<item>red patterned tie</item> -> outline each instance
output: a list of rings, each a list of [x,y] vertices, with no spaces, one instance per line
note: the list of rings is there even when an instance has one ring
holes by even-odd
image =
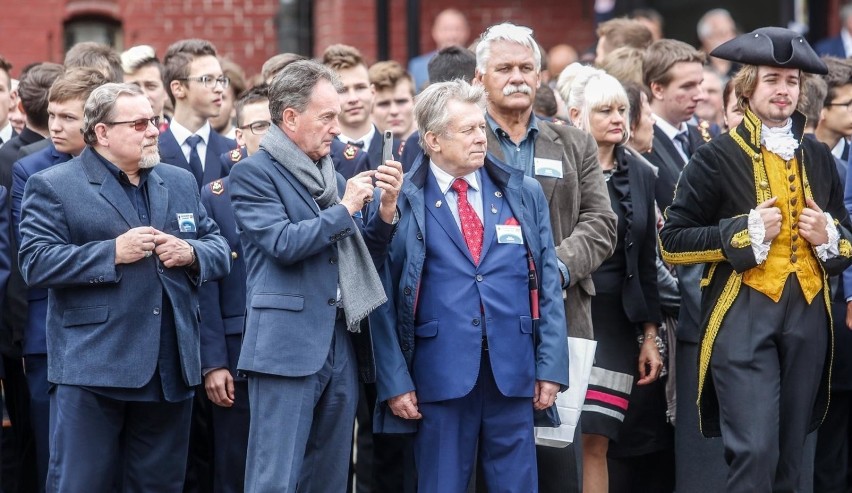
[[[457,193],[458,198],[457,202],[462,234],[476,264],[480,263],[479,262],[482,249],[483,237],[483,226],[479,218],[471,205],[468,201],[467,192],[469,185],[464,179],[457,179],[453,182],[452,187]]]

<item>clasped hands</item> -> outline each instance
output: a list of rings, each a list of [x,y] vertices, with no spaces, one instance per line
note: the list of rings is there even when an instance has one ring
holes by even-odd
[[[812,199],[808,198],[804,207],[796,220],[797,224],[798,234],[812,245],[817,246],[822,245],[828,242],[827,219],[824,213]],[[781,210],[775,206],[778,197],[773,197],[755,207],[764,223],[765,232],[764,242],[769,243],[779,235],[782,221]]]
[[[355,214],[367,204],[373,200],[374,191],[377,187],[382,190],[379,214],[386,223],[392,223],[396,210],[396,203],[403,181],[402,165],[398,162],[389,160],[376,169],[362,172],[349,179],[346,183],[346,188],[340,203],[345,206],[351,215]],[[372,183],[375,178],[375,187]]]
[[[192,264],[193,260],[192,248],[186,241],[148,226],[132,228],[115,239],[115,264],[130,264],[154,254],[158,255],[159,259],[166,268],[185,266]]]
[[[415,391],[408,392],[388,399],[387,403],[394,415],[404,419],[421,419],[422,415],[419,411],[417,397]],[[560,389],[560,385],[549,381],[537,380],[535,384],[533,404],[535,410],[542,410],[546,409],[554,404],[558,393]]]

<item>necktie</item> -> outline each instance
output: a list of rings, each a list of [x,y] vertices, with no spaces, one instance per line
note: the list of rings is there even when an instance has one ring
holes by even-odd
[[[483,237],[483,226],[479,218],[471,205],[468,201],[467,192],[469,185],[464,179],[457,179],[452,183],[452,188],[456,191],[458,198],[457,202],[462,234],[473,258],[475,263],[479,263],[482,249]]]
[[[675,139],[681,146],[687,158],[687,160],[691,158],[691,154],[692,154],[690,142],[688,136],[688,132],[681,132],[676,135]]]
[[[203,185],[203,168],[197,148],[197,144],[201,142],[202,138],[197,135],[192,135],[186,138],[186,144],[190,146],[189,165],[191,171],[194,175],[198,184],[199,188]]]
[[[356,141],[350,141],[349,144],[363,149],[365,145],[364,141],[360,140]]]

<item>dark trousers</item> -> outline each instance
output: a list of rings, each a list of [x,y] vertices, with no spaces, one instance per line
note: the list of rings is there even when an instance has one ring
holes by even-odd
[[[825,304],[819,293],[810,305],[805,301],[796,277],[790,275],[778,303],[743,284],[718,333],[711,358],[712,373],[720,405],[721,429],[729,471],[727,482],[727,493],[754,492],[794,493],[802,468],[804,445],[821,379],[828,344],[829,328]]]
[[[852,483],[849,478],[850,470],[850,460],[849,447],[851,430],[850,421],[852,417],[852,391],[832,391],[828,412],[818,432],[814,473],[814,491],[821,493],[849,493],[852,489]]]
[[[213,489],[214,493],[238,493],[243,491],[245,479],[245,469],[250,417],[248,394],[248,385],[246,379],[234,380],[234,404],[229,408],[221,407],[211,403],[212,420],[213,470],[214,474]]]
[[[35,441],[33,435],[29,412],[30,402],[30,396],[23,368],[23,360],[20,356],[10,357],[3,355],[3,362],[5,373],[3,384],[4,403],[11,422],[11,428],[4,430],[2,439],[3,447],[3,463],[2,490],[7,493],[26,493],[38,491],[38,486],[35,450]]]
[[[24,355],[26,371],[26,378],[30,393],[30,414],[31,426],[34,437],[37,473],[39,487],[38,491],[43,492],[47,474],[49,454],[49,428],[50,406],[49,389],[50,385],[47,379],[47,354],[42,354]]]
[[[139,492],[177,493],[182,491],[186,464],[191,408],[191,399],[174,403],[121,401],[102,396],[77,386],[57,385],[51,394],[51,450],[46,491],[53,493],[113,493],[116,482],[121,483],[123,492]]]
[[[418,467],[418,493],[463,493],[467,490],[478,452],[483,474],[479,479],[485,483],[489,492],[537,492],[537,474],[535,464],[535,449],[533,429],[533,406],[529,397],[506,397],[498,390],[488,357],[484,352],[477,383],[468,395],[457,399],[419,404],[419,409],[423,417],[414,441],[415,460]]]

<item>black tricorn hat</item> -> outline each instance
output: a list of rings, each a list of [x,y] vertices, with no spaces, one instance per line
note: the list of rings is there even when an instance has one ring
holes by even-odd
[[[764,27],[742,35],[720,45],[711,52],[711,56],[744,64],[760,66],[768,66],[799,69],[805,72],[819,74],[827,74],[828,70],[826,66],[804,38],[794,31],[785,28],[775,27]]]

